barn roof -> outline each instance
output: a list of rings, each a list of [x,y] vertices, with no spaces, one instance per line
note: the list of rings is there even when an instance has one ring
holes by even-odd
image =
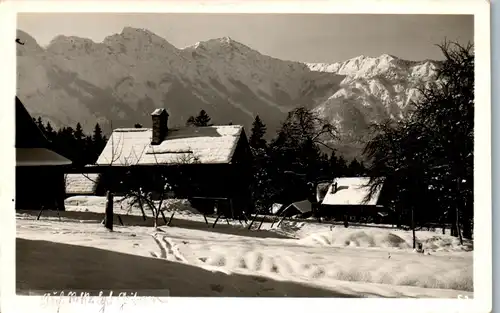
[[[50,149],[51,144],[43,134],[36,124],[20,99],[16,95],[15,100],[16,130],[15,136],[16,158],[16,166],[56,166],[73,164],[70,160]]]
[[[100,178],[100,174],[92,173],[86,174],[65,174],[65,186],[67,194],[76,194],[80,195],[89,194],[94,194],[96,190],[98,182]]]
[[[375,192],[373,196],[368,202],[364,202],[366,196],[369,194],[370,188],[366,186],[371,179],[367,177],[341,177],[343,178],[338,178],[333,182],[337,182],[337,191],[333,193],[333,183],[328,189],[327,193],[324,198],[322,204],[325,205],[377,205],[380,193],[380,189]]]
[[[52,166],[69,165],[73,163],[70,160],[48,149],[42,148],[16,148],[16,166]]]
[[[49,144],[48,140],[46,138],[33,120],[31,116],[20,99],[16,95],[15,102],[16,127],[15,140],[15,148],[48,148]]]
[[[302,213],[307,213],[312,211],[312,203],[308,200],[305,200],[301,201],[295,202],[286,207],[283,211],[286,211],[293,207]]]
[[[98,165],[128,166],[133,165],[145,165],[189,163],[195,161],[204,164],[219,164],[230,163],[240,137],[243,133],[243,126],[237,125],[228,126],[188,127],[176,129],[169,129],[166,137],[160,145],[151,145],[152,133],[152,128],[124,128],[114,130],[96,163]]]
[[[276,214],[282,209],[283,205],[283,204],[278,203],[274,203],[270,208],[270,212],[273,214]]]

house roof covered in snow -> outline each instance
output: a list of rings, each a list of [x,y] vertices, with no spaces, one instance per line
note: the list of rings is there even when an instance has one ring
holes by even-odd
[[[273,214],[276,214],[282,209],[283,205],[283,204],[278,203],[274,203],[270,208],[270,212]]]
[[[186,127],[175,129],[169,129],[166,138],[158,145],[151,145],[152,133],[152,128],[124,128],[114,130],[96,163],[98,165],[126,166],[139,165],[155,165],[184,164],[188,163],[217,164],[231,163],[233,155],[243,131],[243,126],[237,125],[224,126]]]
[[[375,192],[373,196],[368,202],[364,202],[366,196],[369,194],[370,188],[366,186],[369,182],[369,177],[342,177],[335,180],[337,184],[337,190],[335,193],[333,182],[330,186],[322,202],[323,205],[377,205],[380,193],[380,189]]]
[[[65,174],[65,182],[66,194],[82,195],[93,194],[96,192],[97,185],[100,178],[100,174],[92,173],[86,174]]]
[[[54,166],[71,165],[72,163],[70,160],[48,149],[42,148],[16,148],[16,166]]]
[[[286,211],[290,209],[290,208],[294,208],[301,212],[303,215],[303,213],[307,213],[312,211],[312,203],[308,200],[305,200],[301,201],[295,202],[286,207],[283,211]]]
[[[50,149],[51,144],[43,134],[41,130],[33,120],[31,116],[20,99],[16,95],[15,100],[16,129],[15,134],[16,160],[16,166],[54,166],[69,165],[73,163],[70,160]]]
[[[48,148],[49,142],[35,122],[33,120],[31,116],[20,99],[16,95],[15,102],[16,127],[15,138],[15,148]]]

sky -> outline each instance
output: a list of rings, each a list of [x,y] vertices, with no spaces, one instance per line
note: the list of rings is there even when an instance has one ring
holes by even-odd
[[[18,28],[28,33],[36,39],[40,45],[46,46],[56,35],[77,36],[91,39],[96,42],[100,42],[107,36],[120,32],[126,26],[147,29],[164,38],[179,49],[200,41],[227,36],[263,53],[280,59],[304,62],[317,62],[332,63],[349,59],[361,55],[376,57],[385,53],[409,60],[442,59],[442,55],[436,44],[442,43],[445,38],[462,43],[473,42],[474,36],[474,15],[402,15],[320,14],[233,14],[139,13],[19,13],[18,18]]]

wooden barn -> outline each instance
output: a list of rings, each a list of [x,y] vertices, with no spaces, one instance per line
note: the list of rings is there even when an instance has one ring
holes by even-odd
[[[95,165],[105,170],[101,182],[106,188],[117,194],[127,193],[131,188],[136,190],[140,187],[145,191],[154,191],[161,192],[164,182],[161,176],[165,176],[176,197],[189,199],[194,207],[207,214],[213,213],[215,207],[219,210],[226,210],[232,214],[242,211],[249,212],[253,210],[253,204],[249,187],[251,176],[251,151],[243,127],[238,125],[170,128],[168,124],[168,112],[164,109],[157,109],[152,114],[152,128],[123,128],[114,130]]]
[[[333,218],[337,220],[343,220],[347,218],[351,220],[360,221],[371,219],[375,222],[383,222],[388,216],[387,210],[382,203],[380,195],[383,187],[376,191],[372,198],[365,202],[369,189],[368,184],[370,179],[366,177],[342,177],[336,179],[331,183],[320,204],[320,213],[322,217]]]
[[[64,174],[67,167],[71,166],[72,162],[68,159],[53,151],[50,143],[46,138],[33,120],[21,101],[16,97],[16,106],[15,110],[16,118],[16,136],[15,140],[16,156],[16,193],[15,204],[16,210],[22,209],[27,210],[53,209],[64,210],[64,195],[65,191],[64,178]]]

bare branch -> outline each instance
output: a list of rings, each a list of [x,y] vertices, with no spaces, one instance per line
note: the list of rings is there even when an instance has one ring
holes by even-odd
[[[97,184],[99,183],[95,180],[89,177],[88,174],[84,173],[82,173],[82,177],[83,176],[89,180],[90,181],[96,184]]]

